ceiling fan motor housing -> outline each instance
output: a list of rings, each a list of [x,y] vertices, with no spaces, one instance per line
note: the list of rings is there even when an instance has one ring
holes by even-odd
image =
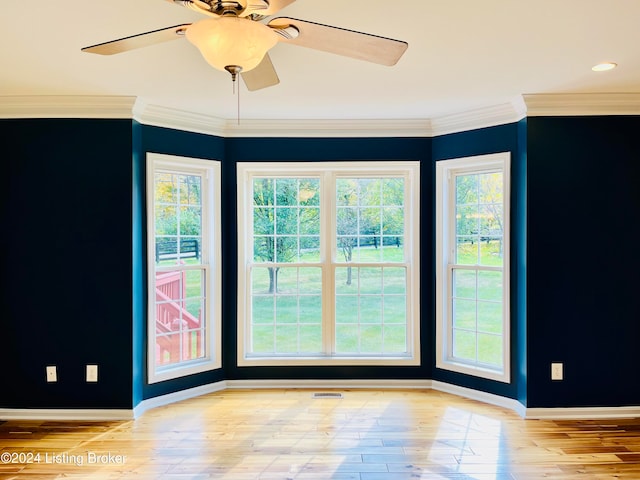
[[[247,7],[247,0],[226,1],[224,0],[204,0],[208,5],[211,12],[223,16],[229,15],[233,16],[237,16],[243,13]],[[252,4],[252,9],[266,9],[270,6],[268,0],[258,0],[254,2],[262,5],[258,5]]]

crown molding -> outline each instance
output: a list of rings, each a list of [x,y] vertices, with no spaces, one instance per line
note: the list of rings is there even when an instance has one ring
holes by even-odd
[[[127,96],[0,96],[0,118],[81,118],[134,119],[142,124],[224,137],[363,137],[367,138],[378,137],[434,137],[512,123],[527,117],[544,116],[640,115],[640,93],[593,93],[589,94],[531,94],[520,96],[507,103],[426,119],[282,119],[241,119],[240,122],[148,103],[135,97]]]
[[[324,119],[312,120],[298,119],[266,120],[256,119],[226,120],[215,117],[192,113],[137,101],[134,110],[134,118],[143,124],[220,136],[225,138],[234,137],[357,137],[394,137],[398,138],[419,137],[431,137],[516,122],[525,117],[526,109],[520,96],[512,102],[439,117],[432,119]]]
[[[0,96],[0,118],[80,118],[132,119],[132,110],[137,97],[130,96],[61,96]]]
[[[423,137],[430,136],[430,121],[425,119],[407,120],[374,120],[370,119],[350,120],[332,120],[328,119],[316,120],[293,119],[275,120],[249,119],[229,120],[146,103],[138,100],[133,110],[134,119],[142,124],[224,137],[344,137]]]
[[[588,116],[629,115],[640,115],[640,93],[590,93],[582,94],[576,93],[574,94],[529,94],[523,95],[528,117],[543,116]]]
[[[525,118],[527,113],[526,106],[521,97],[517,97],[510,102],[498,105],[485,107],[433,118],[431,120],[432,127],[431,136],[438,136],[497,126],[517,122]]]
[[[226,127],[226,121],[220,118],[157,105],[150,104],[138,99],[133,108],[133,118],[141,124],[198,133],[223,137]]]
[[[359,137],[430,137],[430,120],[426,119],[320,119],[316,120],[294,119],[286,119],[284,120],[241,120],[239,125],[232,121],[227,122],[225,137]]]

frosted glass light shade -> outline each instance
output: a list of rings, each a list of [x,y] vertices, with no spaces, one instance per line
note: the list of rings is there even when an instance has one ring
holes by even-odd
[[[221,17],[202,20],[189,26],[186,32],[186,38],[199,49],[206,61],[215,68],[222,70],[227,66],[240,66],[246,72],[258,66],[264,57],[267,51],[277,43],[277,35],[270,28],[263,24],[246,18],[238,17]]]

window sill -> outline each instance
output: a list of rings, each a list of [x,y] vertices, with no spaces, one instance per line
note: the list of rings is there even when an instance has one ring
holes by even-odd
[[[419,354],[413,356],[365,357],[355,357],[339,356],[329,357],[330,356],[317,357],[238,357],[238,367],[261,366],[349,366],[420,366]]]
[[[205,359],[207,360],[195,361],[191,363],[173,366],[162,369],[154,374],[149,374],[148,384],[151,384],[174,379],[181,378],[186,376],[214,370],[221,368],[221,362],[209,359]]]
[[[501,382],[504,383],[510,383],[510,374],[508,370],[498,371],[453,361],[438,361],[435,367],[442,370],[450,371],[458,373]]]

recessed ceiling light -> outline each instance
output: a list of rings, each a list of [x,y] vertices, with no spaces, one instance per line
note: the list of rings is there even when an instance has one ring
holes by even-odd
[[[617,67],[617,64],[613,62],[605,62],[596,65],[592,67],[592,71],[599,72],[611,70]]]

